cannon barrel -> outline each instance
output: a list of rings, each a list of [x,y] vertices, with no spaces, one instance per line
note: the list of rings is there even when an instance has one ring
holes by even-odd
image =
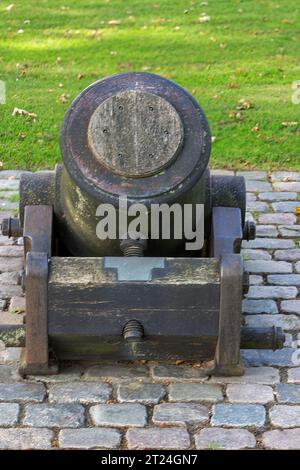
[[[27,172],[22,175],[20,185],[20,220],[23,227],[25,206],[39,204],[53,205],[60,240],[73,256],[115,256],[121,254],[118,240],[99,240],[96,235],[96,210],[100,203],[109,203],[117,207],[121,198],[126,197],[129,205],[141,203],[150,208],[151,204],[203,204],[205,208],[205,239],[210,237],[212,206],[240,207],[243,226],[245,215],[245,183],[243,177],[212,177],[208,168],[211,146],[211,134],[205,114],[192,95],[172,81],[150,73],[129,73],[109,77],[99,81],[88,87],[75,99],[65,117],[61,130],[60,142],[63,164],[56,167],[55,171],[32,173]],[[183,240],[165,240],[161,237],[148,243],[148,254],[153,255],[175,256],[183,245]]]

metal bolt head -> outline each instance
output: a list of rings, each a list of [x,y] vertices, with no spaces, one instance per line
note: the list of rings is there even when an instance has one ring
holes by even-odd
[[[244,229],[243,238],[248,241],[253,240],[256,238],[256,226],[255,222],[251,221],[246,221],[245,224]]]
[[[11,222],[11,218],[6,218],[2,220],[1,227],[1,231],[2,235],[9,237],[10,237],[10,230]]]

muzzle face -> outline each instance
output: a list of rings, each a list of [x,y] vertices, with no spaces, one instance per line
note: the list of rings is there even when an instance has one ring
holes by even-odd
[[[113,202],[124,195],[130,199],[148,201],[167,199],[171,196],[175,200],[194,186],[204,173],[209,160],[211,136],[206,118],[202,110],[192,96],[177,84],[159,76],[146,73],[130,73],[108,77],[95,83],[82,92],[73,103],[66,115],[61,132],[61,151],[65,166],[71,178],[81,190],[97,200]]]
[[[172,105],[163,98],[152,93],[143,92],[138,90],[128,90],[109,97],[98,106],[91,117],[88,130],[88,140],[90,148],[98,160],[114,173],[129,177],[144,177],[160,173],[177,155],[181,147],[183,139],[183,127],[180,117]]]

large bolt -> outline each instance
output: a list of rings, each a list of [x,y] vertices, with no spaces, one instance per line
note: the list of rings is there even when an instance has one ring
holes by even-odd
[[[23,235],[23,231],[20,226],[19,219],[15,217],[4,218],[1,225],[1,229],[2,235],[9,237],[20,237]]]
[[[256,237],[256,226],[255,222],[247,220],[245,223],[244,228],[243,235],[243,239],[248,240],[246,241],[254,240]]]
[[[123,253],[124,257],[129,257],[133,256],[142,257],[147,246],[147,241],[143,239],[134,239],[129,237],[131,236],[128,236],[128,238],[122,240],[120,244],[120,248]]]
[[[136,341],[142,339],[144,335],[144,330],[142,325],[136,320],[129,320],[125,325],[123,331],[123,336],[125,340],[132,340]]]

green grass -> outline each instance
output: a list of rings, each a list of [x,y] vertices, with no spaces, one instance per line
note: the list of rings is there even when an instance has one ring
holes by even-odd
[[[3,0],[0,4],[0,79],[7,83],[7,103],[0,106],[0,160],[4,169],[15,168],[32,169],[53,167],[60,159],[58,142],[60,125],[64,114],[71,102],[81,90],[94,81],[110,74],[128,71],[147,71],[159,74],[174,80],[192,92],[206,112],[213,133],[212,166],[228,168],[300,169],[300,150],[299,143],[300,129],[299,106],[291,103],[293,81],[300,80],[300,62],[299,57],[300,5],[297,0],[208,0],[208,5],[201,5],[201,1],[167,0],[25,0],[15,1],[15,7],[10,11],[5,10],[14,0]],[[36,119],[24,116],[11,116],[15,106],[37,115]],[[250,109],[240,111],[236,109],[241,98],[253,103]],[[208,23],[199,23],[201,13],[211,16]],[[120,25],[109,25],[110,20],[120,20]]]

